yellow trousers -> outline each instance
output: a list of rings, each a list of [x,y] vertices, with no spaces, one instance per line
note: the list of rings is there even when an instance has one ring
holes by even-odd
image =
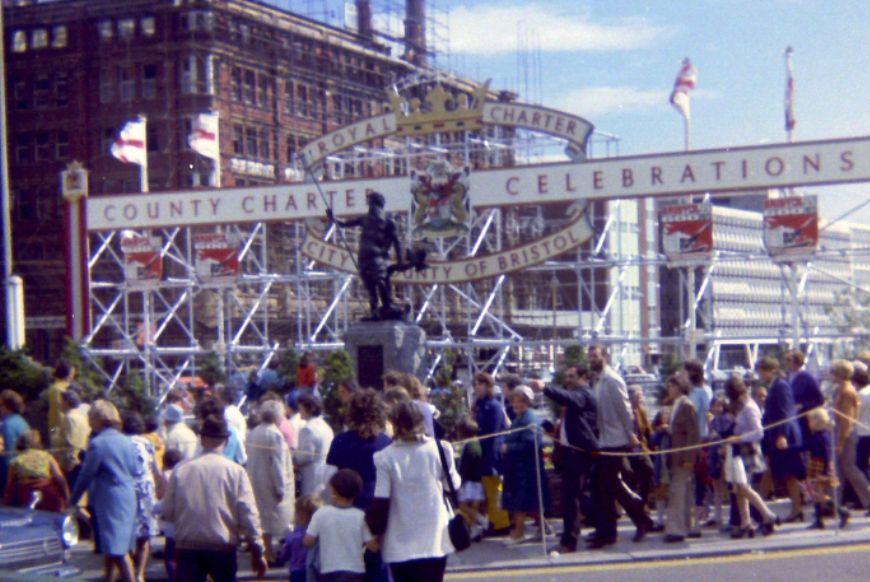
[[[511,525],[508,513],[500,507],[500,496],[502,489],[502,482],[500,476],[482,476],[481,481],[486,498],[487,510],[487,516],[493,529],[501,529],[509,527]]]

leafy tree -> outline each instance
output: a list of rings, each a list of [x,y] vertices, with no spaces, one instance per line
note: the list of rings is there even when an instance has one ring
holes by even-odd
[[[834,293],[834,303],[825,307],[825,311],[831,323],[840,333],[854,335],[863,335],[863,337],[853,338],[844,342],[836,342],[834,346],[835,352],[834,357],[851,358],[859,351],[870,342],[870,296],[867,292],[853,288],[847,288]]]
[[[9,350],[4,346],[0,346],[0,390],[11,389],[21,394],[25,401],[35,400],[49,386],[50,376],[50,370],[44,367],[30,358],[22,351],[15,351]]]
[[[564,368],[571,365],[579,365],[588,368],[588,359],[585,346],[576,344],[566,347],[562,358],[561,367],[555,371],[553,378],[553,385],[561,387],[564,383]]]
[[[355,377],[351,355],[345,350],[336,350],[328,354],[323,371],[323,378],[320,387],[325,418],[335,431],[342,427],[342,404],[338,394],[338,386],[341,381]]]
[[[455,435],[455,429],[462,417],[469,413],[465,390],[453,382],[453,368],[457,355],[455,351],[448,349],[443,354],[442,363],[435,375],[436,388],[430,395],[430,401],[440,412],[439,422],[445,430],[447,435]]]
[[[84,358],[80,347],[70,338],[66,338],[62,352],[62,360],[66,362],[76,369],[75,383],[85,399],[91,401],[95,400],[103,396],[105,392],[106,380],[99,368],[101,364],[98,359],[96,365],[90,360]]]
[[[110,399],[122,413],[126,411],[133,411],[141,414],[145,417],[153,415],[156,408],[156,403],[155,399],[148,395],[143,377],[139,371],[132,371],[125,376],[119,388],[113,391],[109,397]]]
[[[292,348],[288,348],[279,351],[276,355],[277,361],[277,367],[276,371],[286,387],[291,388],[295,388],[296,372],[300,358],[299,354]]]
[[[207,384],[212,387],[226,381],[227,377],[224,365],[221,356],[214,351],[210,351],[203,355],[196,358],[197,375]]]

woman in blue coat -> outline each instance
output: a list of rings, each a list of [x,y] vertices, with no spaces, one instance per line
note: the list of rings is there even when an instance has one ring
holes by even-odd
[[[549,504],[548,489],[541,447],[541,430],[536,415],[530,408],[535,396],[530,387],[522,385],[515,388],[511,395],[511,404],[516,415],[511,429],[527,429],[514,431],[505,436],[501,449],[503,454],[504,492],[502,496],[502,508],[512,513],[514,526],[507,544],[519,543],[524,540],[524,523],[527,514],[538,514],[543,531],[545,527],[543,513]],[[539,500],[538,489],[539,478],[543,499]]]
[[[500,435],[507,427],[507,417],[503,406],[496,398],[495,384],[491,375],[485,372],[478,372],[474,377],[473,384],[475,399],[473,409],[475,421],[478,425],[482,453],[481,462],[482,475],[481,480],[486,498],[488,518],[492,532],[506,532],[510,524],[509,515],[498,505],[502,486],[500,475],[501,456],[500,447],[504,437],[491,435]]]
[[[769,458],[772,476],[776,480],[781,479],[785,481],[792,504],[790,515],[784,521],[797,521],[803,519],[801,492],[799,482],[806,478],[806,472],[801,455],[803,440],[791,387],[780,377],[778,361],[770,357],[762,357],[756,367],[761,380],[768,388],[768,395],[766,400],[762,422],[766,426],[763,450]],[[780,423],[772,427],[768,425]]]
[[[104,565],[106,579],[114,579],[112,569],[117,568],[124,582],[134,582],[133,565],[129,555],[135,545],[135,535],[137,502],[134,485],[140,470],[135,446],[129,438],[120,433],[121,419],[116,406],[105,400],[99,400],[92,405],[88,417],[93,433],[82,468],[71,496],[71,506],[75,505],[87,490],[94,515],[100,551],[105,557]]]

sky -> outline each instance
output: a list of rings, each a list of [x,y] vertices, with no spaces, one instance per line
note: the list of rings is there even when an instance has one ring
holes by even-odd
[[[519,89],[521,101],[533,101],[584,117],[600,130],[620,137],[619,153],[625,155],[682,150],[683,120],[667,101],[683,57],[689,57],[698,69],[697,88],[691,93],[693,148],[702,149],[786,142],[784,124],[785,48],[794,47],[796,141],[870,135],[870,2],[863,0],[683,0],[532,0],[439,0],[449,9],[450,67],[477,80],[492,78],[494,89]],[[865,202],[869,204],[846,219],[870,225],[870,183],[803,190],[818,195],[821,215],[831,220]],[[540,47],[536,55],[523,48]]]

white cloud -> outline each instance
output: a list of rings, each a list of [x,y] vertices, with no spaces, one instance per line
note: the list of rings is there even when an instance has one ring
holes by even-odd
[[[553,102],[553,108],[589,118],[598,117],[613,113],[623,113],[639,111],[647,111],[669,107],[668,100],[671,89],[650,90],[631,87],[605,86],[576,89],[564,94]],[[701,99],[715,99],[719,96],[717,92],[708,90],[698,90],[691,93],[692,100]]]
[[[674,32],[668,27],[652,25],[639,18],[623,19],[613,24],[596,23],[586,18],[538,1],[528,4],[460,7],[450,12],[450,39],[451,51],[455,53],[486,55],[512,53],[529,46],[539,46],[543,52],[569,51],[613,51],[645,48],[664,38],[671,36]]]
[[[577,114],[586,117],[602,116],[610,113],[654,109],[667,103],[669,90],[644,90],[631,87],[608,87],[604,86],[579,89],[569,92],[556,101],[555,105],[557,109]]]

